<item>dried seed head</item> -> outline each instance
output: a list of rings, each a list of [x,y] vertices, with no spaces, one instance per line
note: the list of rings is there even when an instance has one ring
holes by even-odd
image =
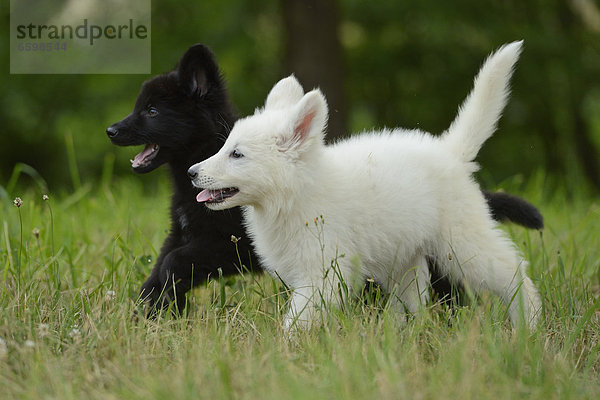
[[[38,336],[43,338],[44,337],[48,335],[50,330],[49,329],[49,325],[45,323],[40,323],[37,327]]]
[[[8,355],[8,347],[6,342],[4,339],[0,338],[0,360],[6,359]]]

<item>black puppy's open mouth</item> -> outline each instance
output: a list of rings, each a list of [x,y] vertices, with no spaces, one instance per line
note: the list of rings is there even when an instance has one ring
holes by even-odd
[[[138,154],[137,154],[133,160],[130,160],[133,168],[137,168],[145,166],[153,159],[157,156],[160,149],[160,146],[156,144],[147,144],[143,150]]]
[[[239,192],[239,189],[231,187],[231,188],[220,189],[214,190],[206,189],[199,193],[196,198],[197,202],[205,202],[209,204],[215,204],[223,202],[227,199],[232,197]]]

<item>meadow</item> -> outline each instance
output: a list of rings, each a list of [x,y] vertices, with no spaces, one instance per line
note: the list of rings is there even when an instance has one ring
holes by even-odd
[[[167,314],[153,320],[134,317],[138,290],[156,258],[168,226],[169,187],[166,181],[156,185],[143,185],[137,177],[106,179],[95,185],[78,183],[74,191],[53,193],[34,183],[18,192],[14,184],[1,193],[0,221],[0,398],[115,399],[234,399],[430,399],[442,397],[468,399],[600,399],[600,201],[588,194],[548,188],[541,172],[522,184],[518,179],[503,183],[502,187],[539,205],[547,223],[543,233],[504,225],[531,263],[531,274],[544,299],[543,317],[538,328],[531,332],[509,326],[502,303],[495,296],[467,297],[465,305],[452,308],[434,300],[404,326],[377,293],[350,299],[340,309],[330,309],[321,327],[289,337],[280,329],[287,296],[283,284],[265,275],[243,275],[226,279],[217,277],[191,292],[187,316],[176,319]],[[12,202],[17,195],[23,201],[19,208]]]

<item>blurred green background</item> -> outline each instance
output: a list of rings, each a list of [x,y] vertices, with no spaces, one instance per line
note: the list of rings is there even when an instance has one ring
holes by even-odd
[[[479,177],[489,186],[517,176],[526,181],[534,174],[543,175],[550,186],[562,185],[571,190],[600,191],[600,3],[596,0],[413,1],[307,0],[269,0],[258,2],[241,0],[197,1],[152,0],[152,74],[170,71],[190,45],[200,42],[212,47],[228,84],[233,103],[242,116],[263,103],[270,88],[279,79],[294,71],[307,90],[319,84],[325,92],[331,108],[330,137],[377,127],[415,127],[440,134],[452,120],[460,104],[471,88],[472,80],[484,58],[503,43],[524,38],[525,47],[513,80],[513,92],[497,134],[486,144],[478,159],[484,168]],[[131,175],[129,160],[139,149],[112,147],[105,134],[105,128],[130,113],[142,82],[153,75],[9,75],[9,5],[7,0],[0,7],[5,23],[0,25],[2,66],[0,78],[0,188],[14,188],[15,167],[35,176],[36,170],[52,190],[72,190],[85,183],[108,182],[115,176]],[[164,173],[141,177],[150,185],[165,178]],[[27,174],[22,174],[17,185],[29,185]]]

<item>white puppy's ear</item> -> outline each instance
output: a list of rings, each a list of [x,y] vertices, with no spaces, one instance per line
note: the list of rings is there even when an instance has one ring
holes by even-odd
[[[283,108],[295,105],[301,99],[304,94],[303,88],[293,74],[279,81],[271,90],[265,102],[265,109]]]
[[[306,94],[293,109],[291,113],[291,132],[287,132],[280,139],[279,144],[282,151],[297,150],[302,150],[307,148],[313,143],[323,143],[328,114],[328,109],[326,100],[320,90],[316,89]]]

